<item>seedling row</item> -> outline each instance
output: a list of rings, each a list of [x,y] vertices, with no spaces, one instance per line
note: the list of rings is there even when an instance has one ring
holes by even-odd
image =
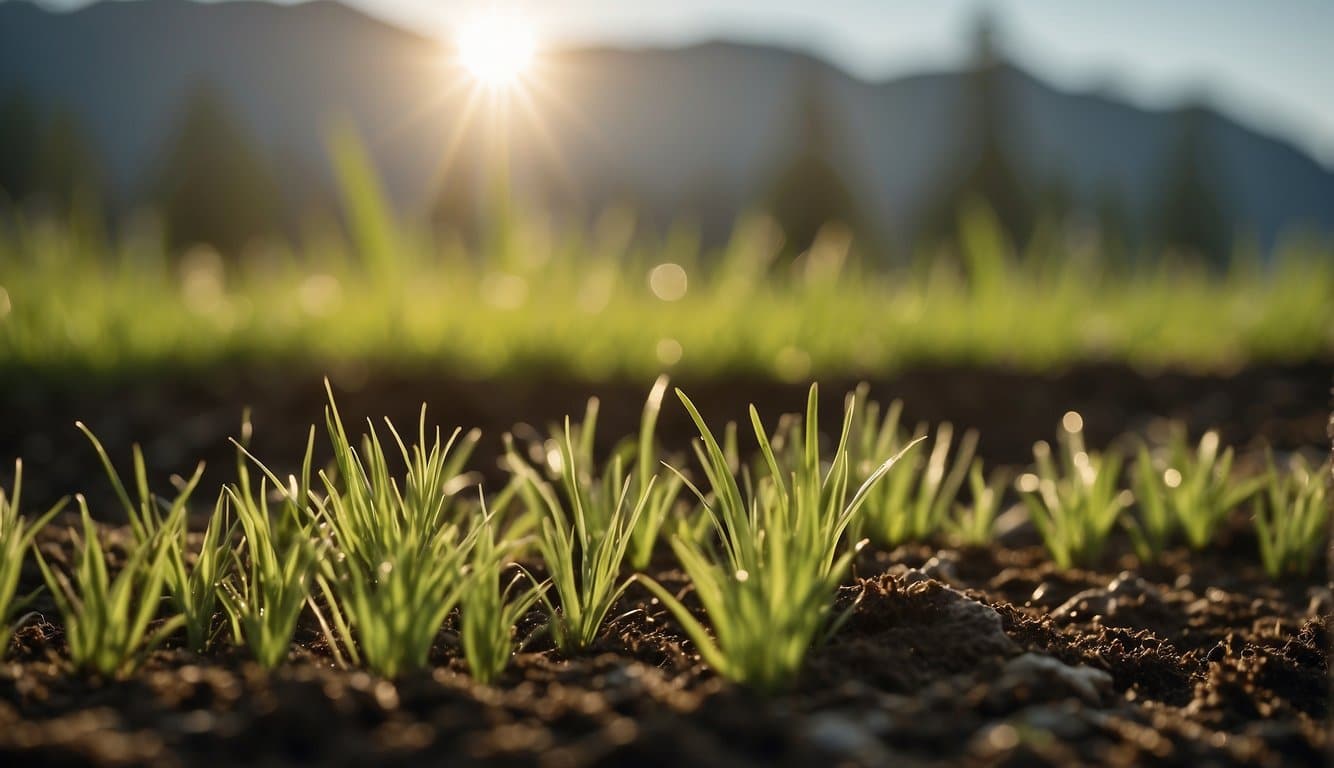
[[[685,393],[676,392],[699,433],[690,457],[666,455],[654,431],[669,388],[665,376],[649,392],[638,434],[625,439],[601,462],[594,453],[599,403],[591,399],[584,414],[525,440],[505,436],[506,483],[488,493],[468,466],[480,432],[429,430],[424,406],[414,435],[373,423],[354,440],[329,393],[323,437],[312,427],[300,471],[282,478],[251,452],[247,419],[240,435],[235,479],[214,495],[204,532],[192,535],[186,518],[198,504],[202,466],[167,495],[155,494],[138,447],[127,484],[94,434],[83,428],[103,463],[130,526],[124,557],[115,569],[85,497],[75,496],[71,564],[52,562],[36,544],[38,535],[69,503],[28,518],[20,508],[22,465],[9,495],[0,490],[0,649],[6,649],[38,593],[18,594],[24,560],[34,557],[66,640],[65,661],[73,672],[106,677],[129,676],[155,649],[172,642],[201,653],[231,643],[270,669],[288,658],[299,623],[314,622],[332,663],[396,678],[428,667],[445,625],[455,627],[461,656],[477,681],[492,682],[525,644],[544,634],[561,654],[576,655],[594,647],[626,590],[638,582],[666,607],[707,665],[723,678],[763,691],[782,689],[798,675],[808,651],[835,633],[856,607],[837,608],[835,599],[862,547],[946,540],[965,546],[991,546],[1006,501],[1017,498],[1058,567],[1093,566],[1121,530],[1142,563],[1154,562],[1172,547],[1209,548],[1238,509],[1250,514],[1260,563],[1272,578],[1309,572],[1319,559],[1329,523],[1327,474],[1297,455],[1279,465],[1268,451],[1261,470],[1242,473],[1214,430],[1193,443],[1179,424],[1162,440],[1096,452],[1085,445],[1081,416],[1067,412],[1052,443],[1037,442],[1032,464],[1022,472],[985,468],[975,431],[904,424],[900,401],[881,407],[863,387],[847,395],[839,428],[822,432],[814,385],[804,412],[767,425],[753,406],[744,424],[709,425]],[[689,589],[675,592],[649,575],[650,564],[665,545],[688,578]],[[317,439],[327,440],[334,459],[322,469],[314,464]],[[749,430],[759,450],[742,455],[742,430]],[[535,612],[543,616],[539,629],[520,632]]]

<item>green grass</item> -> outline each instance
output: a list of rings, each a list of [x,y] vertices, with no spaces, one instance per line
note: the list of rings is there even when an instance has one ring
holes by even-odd
[[[558,649],[567,654],[580,653],[593,645],[609,611],[630,583],[620,575],[639,521],[652,496],[653,477],[635,498],[630,495],[634,479],[626,472],[620,459],[615,457],[601,478],[581,472],[580,456],[589,457],[592,448],[585,445],[576,451],[573,431],[568,417],[558,443],[558,466],[563,497],[509,446],[508,461],[511,470],[522,480],[520,491],[529,511],[537,517],[537,548],[548,571],[555,600],[546,592],[540,597],[549,614],[551,635]],[[591,443],[590,418],[582,435]]]
[[[219,605],[219,583],[230,569],[233,553],[227,544],[234,530],[226,512],[225,502],[221,493],[196,550],[191,548],[186,517],[191,496],[203,475],[204,466],[201,462],[191,477],[183,483],[176,496],[168,502],[150,492],[143,453],[138,445],[133,446],[134,477],[139,503],[133,502],[103,445],[84,424],[75,423],[92,444],[125,511],[137,546],[148,546],[159,536],[166,548],[167,589],[186,629],[188,648],[202,652],[213,639],[215,619]]]
[[[756,409],[750,409],[752,427],[770,473],[756,485],[738,481],[720,444],[689,399],[678,391],[698,429],[703,445],[698,455],[711,491],[708,495],[690,485],[710,516],[717,539],[701,542],[675,537],[672,548],[689,576],[712,629],[711,634],[676,596],[649,577],[640,578],[683,626],[705,662],[723,677],[767,692],[788,685],[798,673],[809,649],[830,627],[835,592],[850,567],[856,548],[844,548],[842,538],[874,487],[915,442],[880,464],[850,497],[852,473],[847,443],[853,417],[853,398],[849,396],[839,443],[826,469],[819,448],[817,388],[812,385],[803,424],[805,438],[796,467],[781,468]]]
[[[1019,476],[1016,486],[1054,562],[1062,568],[1094,565],[1101,554],[1122,513],[1134,501],[1131,491],[1120,488],[1120,473],[1124,460],[1118,451],[1111,449],[1104,453],[1087,450],[1084,444],[1082,416],[1069,411],[1063,418],[1058,433],[1058,456],[1054,458],[1049,444],[1042,440],[1034,446],[1035,471]]]
[[[70,662],[76,670],[106,677],[122,677],[133,672],[151,652],[185,622],[181,615],[172,616],[150,630],[150,625],[158,613],[167,580],[169,540],[165,528],[135,546],[114,577],[110,575],[106,554],[84,498],[80,495],[77,500],[81,515],[82,536],[71,527],[71,534],[77,554],[75,566],[70,575],[50,565],[38,551],[38,564],[55,603],[64,628]]]
[[[65,502],[61,502],[35,521],[30,522],[19,513],[22,483],[22,461],[15,461],[15,477],[11,496],[0,487],[0,660],[8,650],[16,614],[34,599],[35,593],[16,597],[24,559],[36,536],[42,529],[63,507]]]
[[[1223,370],[1251,360],[1299,361],[1334,357],[1334,245],[1294,240],[1265,260],[1244,253],[1227,274],[1212,274],[1163,259],[1138,268],[1114,268],[1066,242],[1045,240],[1010,258],[999,248],[963,258],[927,252],[891,260],[874,253],[843,253],[841,241],[826,239],[796,263],[781,262],[773,225],[759,218],[740,221],[728,245],[708,250],[685,225],[665,235],[638,234],[624,218],[610,213],[592,232],[561,230],[536,217],[518,218],[496,246],[473,250],[384,219],[383,206],[363,205],[350,213],[350,236],[314,227],[294,245],[272,246],[226,261],[205,249],[170,258],[157,237],[134,229],[112,244],[64,225],[33,222],[0,233],[0,370],[128,372],[154,367],[255,363],[323,370],[343,362],[425,368],[478,379],[556,369],[587,380],[618,376],[754,374],[795,381],[818,376],[880,375],[917,364],[1001,364],[1041,370],[1083,359]],[[679,265],[688,279],[681,285],[651,277],[660,264]]]
[[[1230,512],[1239,506],[1262,487],[1265,477],[1240,480],[1232,473],[1233,451],[1230,447],[1220,450],[1220,434],[1214,430],[1206,431],[1193,451],[1188,444],[1183,423],[1169,424],[1169,438],[1156,455],[1143,445],[1139,448],[1133,473],[1138,515],[1129,518],[1128,527],[1139,555],[1146,562],[1154,560],[1180,533],[1192,549],[1201,550],[1209,546]]]
[[[511,553],[523,542],[515,540],[497,543],[494,526],[487,522],[473,550],[469,582],[462,591],[460,610],[460,643],[469,671],[476,680],[487,685],[495,680],[506,667],[518,646],[514,638],[515,626],[543,596],[550,585],[550,581],[536,584],[519,569],[511,569]],[[503,590],[499,584],[509,570],[512,575]]]
[[[478,436],[471,432],[460,441],[461,430],[456,430],[443,442],[439,430],[428,436],[425,407],[421,412],[417,441],[409,447],[391,423],[387,423],[406,471],[400,480],[392,475],[389,455],[373,428],[363,439],[360,451],[351,444],[330,392],[327,422],[334,458],[334,473],[320,472],[326,494],[313,505],[312,516],[327,525],[338,557],[325,559],[321,583],[339,640],[353,662],[392,679],[424,668],[443,623],[470,584],[465,571],[481,530],[456,496],[465,487],[463,466]]]
[[[221,626],[265,668],[287,660],[303,617],[316,654],[393,679],[421,671],[447,652],[442,626],[457,627],[461,653],[476,680],[494,682],[527,638],[515,634],[542,610],[556,647],[567,656],[593,648],[622,595],[636,579],[667,608],[709,666],[723,677],[767,693],[793,683],[810,649],[835,632],[856,604],[836,614],[835,598],[862,543],[860,519],[901,471],[903,490],[887,498],[931,522],[926,536],[945,534],[973,547],[990,545],[1008,477],[1005,469],[987,475],[971,447],[954,454],[947,429],[926,446],[928,428],[910,442],[898,428],[898,405],[882,413],[859,390],[848,395],[838,438],[820,432],[814,385],[802,416],[786,416],[771,434],[752,405],[749,424],[759,450],[747,461],[734,423],[717,436],[684,393],[677,393],[698,431],[697,468],[673,467],[670,476],[695,497],[695,514],[666,514],[662,529],[690,584],[676,595],[629,562],[637,533],[657,542],[660,531],[640,526],[662,484],[653,430],[666,381],[659,379],[647,400],[639,432],[623,440],[599,469],[593,460],[597,405],[534,445],[551,478],[520,456],[511,439],[506,457],[514,479],[495,493],[464,494],[478,477],[467,468],[476,432],[427,430],[424,410],[411,443],[389,424],[390,444],[371,429],[354,445],[330,396],[326,422],[334,459],[323,471],[313,468],[316,430],[311,428],[301,470],[283,480],[248,452],[250,425],[243,422],[235,482],[223,487],[202,536],[187,533],[186,512],[202,475],[178,481],[174,497],[150,492],[143,454],[133,450],[133,498],[99,442],[88,434],[129,520],[123,547],[104,543],[81,495],[71,568],[51,564],[34,545],[34,536],[60,507],[29,524],[18,512],[22,465],[17,466],[13,497],[0,493],[0,626],[4,641],[27,598],[16,598],[23,562],[32,551],[57,610],[71,669],[101,677],[128,676],[155,649],[169,643],[207,653]],[[1014,485],[1057,567],[1096,566],[1122,521],[1146,565],[1180,539],[1196,549],[1216,543],[1233,508],[1252,494],[1259,565],[1275,580],[1311,573],[1328,541],[1327,466],[1313,467],[1299,455],[1247,479],[1211,431],[1193,446],[1179,427],[1163,445],[1144,448],[1130,472],[1116,447],[1097,453],[1084,444],[1081,418],[1071,411],[1061,421],[1055,451],[1045,441],[1034,447],[1034,465]],[[969,504],[956,500],[966,483]]]
[[[1330,470],[1328,466],[1313,467],[1300,457],[1294,457],[1288,472],[1282,473],[1275,469],[1271,455],[1268,464],[1268,471],[1263,477],[1263,489],[1254,502],[1254,521],[1262,564],[1269,575],[1276,579],[1289,574],[1303,575],[1309,573],[1319,552],[1328,547],[1331,510],[1327,501]]]
[[[284,484],[266,470],[257,487],[252,483],[243,444],[237,465],[238,481],[224,488],[227,506],[235,515],[242,532],[236,555],[239,565],[220,582],[220,599],[229,620],[234,643],[245,645],[262,667],[273,668],[287,657],[298,620],[310,594],[319,556],[328,552],[327,542],[318,537],[316,520],[308,514],[306,503],[310,497],[310,465],[313,454],[314,432],[312,428],[300,479],[292,476],[290,484]],[[270,508],[271,489],[279,495],[277,510]]]

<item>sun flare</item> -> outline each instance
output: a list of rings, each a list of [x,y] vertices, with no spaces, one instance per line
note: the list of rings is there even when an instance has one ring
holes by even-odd
[[[531,27],[520,18],[510,15],[490,15],[473,21],[460,28],[457,41],[461,63],[471,75],[487,85],[500,86],[511,84],[523,76],[531,64],[535,51],[535,40]]]

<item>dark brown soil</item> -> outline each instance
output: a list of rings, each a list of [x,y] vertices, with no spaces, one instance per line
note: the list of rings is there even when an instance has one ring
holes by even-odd
[[[632,586],[592,654],[564,659],[538,638],[493,687],[473,684],[460,658],[449,624],[441,634],[428,672],[393,682],[331,666],[313,626],[302,627],[291,660],[268,674],[228,647],[201,657],[173,647],[158,652],[128,681],[97,681],[62,668],[63,641],[47,602],[19,634],[0,672],[0,765],[377,765],[410,764],[579,766],[1218,765],[1324,765],[1330,756],[1330,647],[1334,602],[1323,574],[1275,583],[1261,572],[1242,519],[1212,553],[1173,552],[1161,563],[1139,568],[1119,541],[1095,570],[1058,571],[1021,526],[992,550],[964,550],[919,546],[863,554],[838,600],[853,611],[841,633],[812,653],[801,679],[787,692],[765,697],[713,678],[666,610]],[[1252,368],[1229,377],[1140,374],[1121,367],[1086,368],[1040,377],[993,371],[920,372],[876,385],[876,397],[905,397],[911,419],[949,419],[983,429],[982,453],[991,464],[1023,463],[1033,440],[1049,436],[1065,409],[1083,412],[1090,441],[1097,445],[1160,416],[1184,417],[1196,429],[1219,425],[1229,442],[1295,448],[1325,445],[1329,367]],[[226,469],[241,404],[254,404],[259,453],[290,461],[321,408],[319,381],[254,375],[202,383],[197,378],[43,387],[35,379],[1,391],[0,459],[23,452],[37,495],[87,488],[99,469],[69,422],[85,418],[121,458],[130,439],[143,439],[158,472],[185,470],[186,458],[204,454]],[[593,385],[539,381],[498,385],[385,378],[339,394],[345,418],[387,413],[411,423],[421,400],[429,401],[441,420],[500,431],[516,418],[539,423],[578,411],[590,391],[604,396],[603,437],[632,431],[647,383]],[[800,406],[803,388],[739,381],[687,384],[709,417],[738,417],[749,399],[773,414]],[[683,444],[691,433],[677,409],[667,408],[662,427],[668,441]],[[670,589],[686,586],[667,555],[652,571]],[[832,409],[852,381],[824,387]],[[52,528],[45,547],[61,550],[61,533]]]
[[[31,469],[24,485],[34,509],[78,489],[93,498],[110,494],[93,451],[73,425],[80,419],[95,432],[118,461],[128,461],[130,443],[143,443],[150,471],[159,483],[171,473],[188,474],[201,459],[210,465],[203,487],[215,487],[234,478],[234,450],[227,438],[238,435],[243,409],[252,409],[255,454],[281,467],[297,468],[309,425],[324,425],[325,394],[320,373],[240,366],[218,370],[157,370],[116,377],[85,372],[0,370],[0,482],[7,483],[14,458],[22,457]],[[1085,364],[1040,374],[997,368],[958,367],[918,369],[871,382],[871,396],[883,403],[902,397],[905,423],[948,421],[980,431],[979,453],[992,465],[1028,463],[1034,441],[1051,438],[1062,415],[1071,409],[1082,413],[1088,442],[1100,446],[1127,432],[1143,431],[1154,418],[1183,419],[1194,434],[1217,427],[1226,443],[1255,449],[1263,442],[1284,450],[1324,446],[1334,361],[1293,364],[1261,364],[1226,373],[1144,371],[1118,364]],[[579,417],[589,396],[601,398],[598,436],[601,449],[635,431],[651,381],[587,381],[535,371],[530,377],[481,382],[435,372],[369,371],[362,369],[336,370],[330,375],[344,419],[349,425],[387,416],[406,429],[416,425],[421,403],[429,403],[429,422],[484,430],[474,467],[495,476],[502,435],[520,421],[543,428],[567,415]],[[674,378],[712,423],[745,418],[747,404],[755,403],[766,420],[803,408],[806,385],[739,376],[700,380]],[[658,431],[670,449],[684,449],[695,434],[685,410],[673,400],[664,405]],[[858,378],[821,380],[822,414],[839,414],[844,395],[858,384]]]
[[[1273,584],[1246,558],[1176,554],[1146,574],[1054,570],[1040,548],[955,551],[919,546],[865,555],[839,601],[856,607],[842,632],[812,653],[803,676],[790,691],[766,698],[720,681],[701,666],[670,616],[633,587],[593,653],[568,660],[535,643],[492,688],[471,682],[446,626],[429,671],[394,682],[330,667],[310,626],[299,631],[301,646],[277,672],[265,673],[229,647],[202,658],[178,649],[159,650],[129,681],[87,680],[60,667],[63,639],[53,625],[36,619],[21,631],[8,663],[0,668],[0,765],[418,764],[579,766],[648,765],[1138,765],[1320,765],[1328,754],[1330,706],[1328,651],[1333,619],[1329,589],[1313,581]],[[679,572],[657,573],[668,587],[683,585]]]

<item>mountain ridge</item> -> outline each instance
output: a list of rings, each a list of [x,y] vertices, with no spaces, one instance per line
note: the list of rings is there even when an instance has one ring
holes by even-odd
[[[203,79],[218,86],[249,131],[273,154],[324,184],[331,179],[324,139],[331,121],[347,120],[361,133],[395,203],[409,212],[422,209],[440,184],[444,146],[457,128],[460,104],[447,96],[448,46],[429,35],[407,30],[335,0],[276,5],[259,0],[206,4],[177,0],[102,1],[65,13],[14,0],[0,3],[0,95],[17,87],[78,114],[107,162],[112,190],[121,201],[136,197],[190,85]],[[712,40],[671,48],[584,46],[552,52],[551,104],[539,103],[556,159],[544,158],[535,127],[517,138],[516,167],[528,163],[531,187],[564,189],[571,210],[594,211],[621,196],[634,198],[654,220],[669,220],[705,201],[721,221],[754,203],[792,147],[794,84],[814,76],[836,132],[831,155],[859,199],[890,232],[906,232],[957,163],[959,115],[965,73],[939,71],[868,81],[804,52],[752,43]],[[1065,91],[1013,66],[1003,73],[1014,122],[1012,154],[1030,181],[1061,177],[1076,202],[1087,207],[1109,191],[1126,199],[1135,217],[1148,216],[1179,111],[1135,106],[1107,93]],[[1285,230],[1303,226],[1334,233],[1334,172],[1291,143],[1208,109],[1206,126],[1236,228],[1270,244]],[[474,135],[462,154],[476,154]],[[581,114],[582,128],[564,112]]]

